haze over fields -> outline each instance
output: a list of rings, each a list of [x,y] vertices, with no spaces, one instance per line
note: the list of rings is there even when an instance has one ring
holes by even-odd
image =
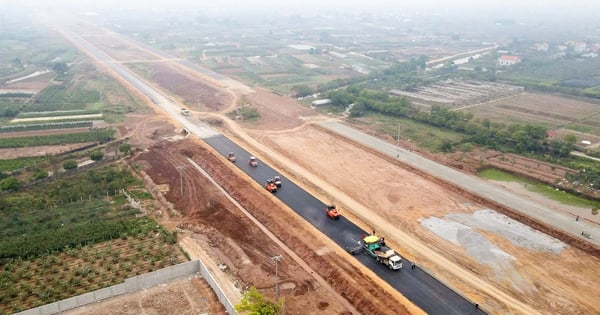
[[[577,1],[562,1],[558,0],[542,1],[525,1],[507,0],[503,1],[497,0],[489,1],[459,0],[443,2],[430,0],[418,1],[400,1],[378,0],[369,1],[345,0],[320,1],[316,0],[295,1],[255,0],[248,1],[226,0],[216,2],[208,1],[176,0],[172,1],[158,0],[138,1],[134,0],[123,1],[113,0],[97,1],[91,0],[84,1],[62,0],[55,1],[33,0],[22,1],[2,0],[0,3],[4,8],[17,7],[60,9],[70,8],[81,9],[112,8],[116,9],[125,8],[195,8],[203,10],[208,9],[234,9],[240,11],[251,9],[266,11],[270,9],[282,9],[301,8],[308,11],[295,13],[307,13],[324,8],[331,9],[371,11],[397,11],[408,10],[412,11],[429,10],[436,12],[492,12],[504,16],[517,15],[526,12],[553,13],[557,16],[564,16],[568,13],[581,14],[593,16],[596,9],[600,9],[600,4],[596,1],[581,0]]]

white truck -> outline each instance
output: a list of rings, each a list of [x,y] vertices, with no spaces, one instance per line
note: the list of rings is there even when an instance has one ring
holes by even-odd
[[[184,116],[189,116],[190,112],[188,109],[184,108],[181,109],[181,114]]]

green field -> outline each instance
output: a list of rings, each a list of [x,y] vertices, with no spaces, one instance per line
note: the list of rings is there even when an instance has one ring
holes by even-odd
[[[410,119],[400,118],[395,118],[377,114],[370,114],[366,117],[362,117],[356,122],[373,126],[379,133],[397,141],[398,133],[402,141],[409,141],[417,147],[434,152],[439,152],[441,147],[444,142],[459,143],[464,139],[465,135],[444,129],[421,123],[415,121]]]
[[[22,168],[42,163],[48,160],[48,157],[23,157],[25,158],[11,159],[0,159],[0,172],[6,172],[18,170]]]
[[[487,168],[482,170],[478,174],[478,176],[486,179],[509,182],[515,182],[523,184],[527,189],[531,191],[552,199],[566,205],[588,208],[596,208],[600,207],[600,201],[594,201],[579,197],[573,194],[551,187],[546,184],[537,182],[527,179],[493,168]]]
[[[68,143],[99,142],[106,142],[112,140],[115,132],[113,129],[97,129],[87,132],[63,134],[24,137],[0,139],[0,148],[12,148],[36,146],[49,145],[58,145]]]

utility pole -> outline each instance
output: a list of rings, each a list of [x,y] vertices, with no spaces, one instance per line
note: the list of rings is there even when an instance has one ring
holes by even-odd
[[[187,166],[179,166],[175,167],[179,170],[180,176],[180,184],[181,196],[183,196],[183,187],[182,174],[182,170]]]
[[[398,125],[397,138],[397,146],[399,146],[400,138],[400,125]]]
[[[277,255],[270,258],[275,261],[275,298],[277,301],[278,297],[278,263],[282,258],[282,256],[281,255]]]

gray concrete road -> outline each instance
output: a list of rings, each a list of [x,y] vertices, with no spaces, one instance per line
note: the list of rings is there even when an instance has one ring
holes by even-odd
[[[332,131],[391,157],[396,158],[410,166],[432,175],[445,181],[453,183],[465,190],[499,203],[529,216],[544,223],[594,244],[600,245],[600,227],[594,224],[580,220],[576,221],[574,217],[554,211],[529,200],[513,194],[491,184],[477,177],[465,174],[443,165],[425,158],[417,154],[361,132],[337,121],[327,121],[319,124]],[[587,233],[589,238],[582,236],[582,232]]]

